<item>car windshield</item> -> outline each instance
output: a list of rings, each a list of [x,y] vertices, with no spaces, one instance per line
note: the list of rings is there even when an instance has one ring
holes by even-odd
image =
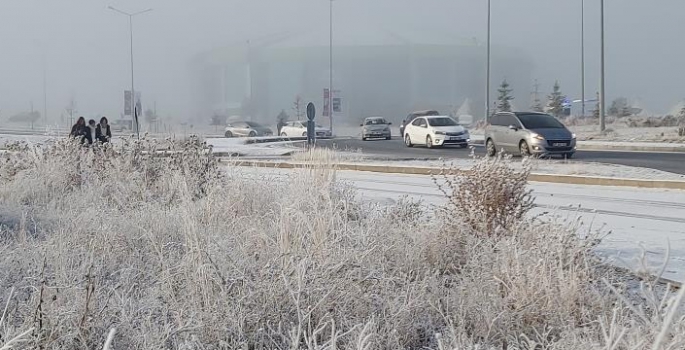
[[[430,126],[437,127],[451,126],[455,126],[458,125],[452,118],[444,117],[440,118],[428,118],[428,122]]]
[[[365,125],[384,125],[388,123],[383,119],[381,118],[375,118],[373,119],[368,119],[365,121]]]
[[[561,129],[565,126],[554,117],[550,115],[542,114],[524,114],[522,115],[518,115],[518,117],[526,129]]]
[[[254,128],[258,128],[262,127],[261,125],[253,122],[246,122],[244,123],[250,127]]]

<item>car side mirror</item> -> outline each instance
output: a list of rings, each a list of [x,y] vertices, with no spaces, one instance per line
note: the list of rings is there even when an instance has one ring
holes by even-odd
[[[392,125],[391,121],[390,123],[389,121],[388,125]]]
[[[518,131],[518,127],[517,127],[513,125],[509,125],[509,129],[514,131]]]

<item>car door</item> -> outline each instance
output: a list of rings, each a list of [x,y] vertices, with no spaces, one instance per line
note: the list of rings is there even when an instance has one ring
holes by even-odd
[[[236,122],[231,125],[233,125],[232,132],[235,136],[246,136],[247,124],[243,122]]]
[[[516,117],[512,114],[507,114],[505,118],[505,126],[503,126],[506,139],[507,151],[513,153],[518,152],[519,148],[518,144],[521,139],[523,131],[521,130],[522,126]],[[515,129],[510,128],[513,126]]]
[[[508,127],[514,124],[514,119],[512,115],[503,113],[499,117],[498,135],[499,137],[499,146],[507,152],[512,152],[513,137],[512,133],[513,131]]]
[[[425,118],[419,117],[414,120],[411,124],[410,134],[412,143],[419,144],[425,144],[425,133],[427,126],[427,122]]]

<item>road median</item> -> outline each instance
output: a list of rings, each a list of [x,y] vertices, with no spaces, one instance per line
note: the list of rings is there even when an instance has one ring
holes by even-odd
[[[459,172],[466,172],[466,170],[452,170],[435,167],[401,166],[345,163],[325,164],[315,164],[300,162],[287,162],[252,160],[231,160],[232,164],[240,166],[273,168],[290,169],[295,169],[317,167],[329,167],[339,170],[372,172],[394,174],[421,175],[438,175]],[[531,173],[529,179],[530,181],[537,182],[567,184],[601,186],[628,187],[642,188],[663,189],[685,190],[685,181],[633,179],[592,176],[568,175],[547,174],[539,173]]]

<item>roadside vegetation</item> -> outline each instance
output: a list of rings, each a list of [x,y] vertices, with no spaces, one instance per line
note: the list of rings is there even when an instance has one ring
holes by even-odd
[[[685,293],[675,294],[602,265],[592,252],[594,235],[579,236],[573,223],[553,222],[526,215],[532,204],[526,185],[527,169],[514,169],[497,160],[482,160],[469,172],[449,171],[434,178],[447,197],[446,206],[434,209],[406,198],[388,206],[361,201],[353,188],[337,180],[334,167],[312,165],[286,176],[220,163],[196,139],[176,146],[173,154],[150,152],[160,148],[152,141],[132,141],[93,152],[65,139],[45,146],[16,145],[0,160],[0,308],[0,349],[203,349],[681,349],[685,347],[685,320],[680,306]],[[310,159],[333,159],[317,152]]]

